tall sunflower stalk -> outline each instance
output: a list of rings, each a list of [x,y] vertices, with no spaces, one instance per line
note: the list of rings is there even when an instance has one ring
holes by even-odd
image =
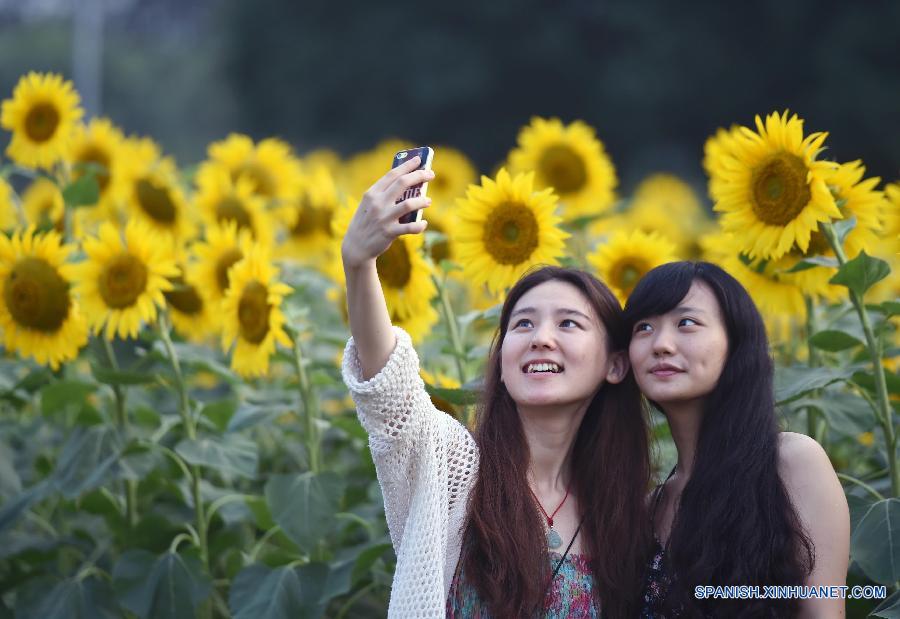
[[[305,362],[301,342],[301,333],[289,326],[285,329],[293,344],[292,348],[294,368],[297,375],[301,401],[304,409],[305,437],[309,463],[309,468],[312,473],[318,473],[320,469],[320,444],[317,425],[319,413],[319,404],[317,395],[306,372]]]
[[[849,298],[858,316],[864,333],[867,351],[873,364],[876,398],[873,404],[873,410],[884,435],[893,497],[900,497],[900,471],[897,458],[897,436],[893,423],[893,414],[888,393],[885,371],[882,361],[880,346],[874,332],[871,319],[863,299],[863,295],[852,287],[848,287]],[[818,227],[833,250],[841,268],[848,264],[847,256],[833,224],[829,222],[822,222]]]

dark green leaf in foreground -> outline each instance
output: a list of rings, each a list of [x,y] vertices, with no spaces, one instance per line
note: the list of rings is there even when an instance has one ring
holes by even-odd
[[[848,379],[858,367],[832,368],[823,367],[813,368],[802,366],[793,366],[791,367],[777,368],[775,376],[775,395],[777,404],[784,404],[802,396],[814,390],[822,388],[835,382]]]
[[[33,587],[26,587],[17,596],[16,619],[114,619],[121,616],[114,599],[112,591],[107,583],[101,579],[92,576],[82,579],[72,578],[59,582],[48,591],[47,584],[42,582]]]
[[[265,486],[265,495],[273,518],[289,537],[303,549],[308,551],[313,549],[325,536],[333,531],[336,525],[335,514],[339,511],[340,503],[344,490],[344,480],[336,474],[331,472],[316,474],[308,472],[300,475],[276,475],[271,477]]]
[[[203,571],[200,561],[194,556],[167,552],[157,557],[145,550],[131,550],[124,553],[117,562],[113,571],[113,586],[121,605],[142,619],[194,619],[197,606],[207,598],[211,591],[211,582]]]
[[[258,448],[255,442],[240,435],[230,434],[220,438],[203,438],[195,440],[184,439],[176,446],[175,451],[191,464],[208,467],[227,474],[238,475],[252,479],[256,477],[258,458]]]
[[[887,262],[878,258],[870,257],[863,249],[857,257],[844,264],[834,276],[830,279],[830,283],[847,287],[861,297],[873,285],[887,276],[890,272],[890,268]]]
[[[851,556],[871,579],[882,584],[890,585],[900,579],[900,499],[891,498],[873,503],[861,518],[851,536]]]
[[[310,564],[297,568],[287,566],[271,569],[263,565],[255,564],[245,568],[238,573],[231,586],[229,594],[229,606],[235,619],[311,619],[320,617],[324,611],[325,603],[321,600],[328,576],[328,567],[322,564]]]

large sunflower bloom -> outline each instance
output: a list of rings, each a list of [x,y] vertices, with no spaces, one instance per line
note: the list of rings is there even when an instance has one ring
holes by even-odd
[[[208,148],[209,161],[202,163],[198,171],[198,179],[202,177],[218,166],[224,166],[234,183],[243,178],[249,185],[253,193],[268,201],[280,201],[294,196],[301,178],[300,165],[289,144],[277,138],[266,138],[255,145],[252,139],[246,135],[233,133],[224,140],[212,143]]]
[[[5,153],[14,161],[26,167],[48,169],[67,154],[72,131],[83,115],[79,96],[71,81],[64,81],[59,74],[42,74],[31,72],[19,79],[13,91],[13,98],[3,101],[0,110],[0,127],[12,131],[12,137]]]
[[[196,283],[213,304],[220,302],[224,297],[230,285],[230,269],[247,255],[253,242],[249,230],[241,229],[233,222],[227,222],[222,225],[214,225],[207,228],[205,240],[194,243],[191,249],[196,258],[188,268],[188,280]]]
[[[649,234],[636,230],[629,233],[622,231],[613,234],[606,243],[599,246],[596,251],[587,256],[587,262],[596,269],[596,274],[610,289],[623,305],[639,280],[650,270],[662,264],[675,260],[675,245],[656,233]]]
[[[534,192],[534,173],[518,174],[513,178],[505,169],[501,169],[495,181],[483,175],[480,185],[469,186],[466,197],[458,200],[457,233],[454,238],[457,258],[464,268],[464,276],[475,286],[486,282],[492,294],[498,294],[515,283],[524,272],[536,264],[558,264],[558,260],[565,252],[564,240],[570,235],[557,227],[561,219],[553,213],[558,198],[550,188]]]
[[[394,322],[420,319],[425,315],[431,316],[431,301],[437,296],[437,290],[432,279],[433,270],[422,254],[423,234],[402,235],[394,239],[389,248],[376,259],[376,266],[388,309]],[[357,207],[358,202],[348,198],[334,216],[335,245],[344,237]],[[336,265],[327,273],[336,281],[343,283],[343,270]]]
[[[518,137],[518,147],[508,155],[509,166],[511,173],[535,171],[535,186],[539,189],[552,188],[559,197],[565,218],[569,220],[581,216],[601,213],[611,208],[615,200],[615,191],[617,180],[615,169],[601,142],[597,137],[593,128],[581,121],[577,121],[565,126],[556,118],[546,119],[534,117],[530,124],[521,130]]]
[[[795,115],[789,118],[787,112],[782,115],[773,112],[764,122],[756,116],[756,132],[743,127],[728,156],[723,156],[715,184],[711,183],[716,210],[724,213],[721,221],[724,231],[732,232],[750,257],[777,258],[785,254],[795,243],[803,251],[807,250],[812,232],[816,230],[819,224],[842,216],[825,182],[825,173],[835,166],[828,161],[815,161],[827,134],[817,133],[803,138],[803,121]]]
[[[228,221],[234,221],[239,228],[249,230],[255,241],[271,245],[273,232],[269,214],[265,211],[265,200],[255,192],[253,181],[243,177],[233,180],[225,167],[208,167],[203,175],[198,175],[197,180],[198,189],[195,195],[195,201],[207,226],[222,224]]]
[[[50,365],[55,371],[62,362],[75,359],[88,338],[88,326],[77,300],[72,296],[70,283],[74,266],[66,262],[75,247],[62,244],[60,235],[54,231],[37,235],[30,227],[27,231],[16,233],[10,238],[0,234],[0,328],[3,334],[5,347],[23,356],[30,356],[41,364]]]
[[[47,177],[39,176],[25,190],[22,195],[22,204],[24,213],[29,225],[40,227],[51,227],[62,233],[64,226],[64,218],[65,208],[62,193],[56,183]]]
[[[269,358],[275,352],[276,342],[290,347],[291,341],[283,327],[286,319],[280,308],[283,297],[291,292],[291,287],[277,281],[277,268],[270,263],[267,248],[255,244],[247,255],[231,269],[231,284],[222,303],[221,310],[223,319],[222,342],[223,349],[227,351],[234,345],[230,367],[240,375],[247,377],[264,375],[268,372]]]
[[[130,214],[147,225],[162,237],[177,245],[188,241],[195,233],[196,225],[183,190],[179,182],[178,171],[174,161],[168,157],[163,157],[159,147],[149,138],[130,141],[128,163],[124,194]]]
[[[164,292],[174,288],[169,279],[177,276],[179,272],[171,247],[164,242],[144,224],[131,220],[124,230],[124,237],[113,224],[106,222],[101,225],[98,236],[84,241],[83,246],[87,259],[78,266],[78,292],[93,331],[97,334],[105,325],[105,337],[111,340],[117,335],[121,338],[137,336],[141,323],[155,320],[158,306],[165,307]]]
[[[289,258],[317,267],[325,260],[330,258],[330,248],[333,244],[331,222],[334,212],[339,204],[337,188],[330,172],[322,165],[318,165],[305,173],[298,195],[283,202],[281,207],[276,210],[275,215],[284,228],[285,234],[277,249],[277,256]]]

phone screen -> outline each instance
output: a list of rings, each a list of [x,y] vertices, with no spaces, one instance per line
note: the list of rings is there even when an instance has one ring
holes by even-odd
[[[399,166],[413,157],[420,156],[420,163],[417,169],[431,169],[434,151],[430,147],[425,146],[400,151],[395,154],[392,164],[392,168]],[[425,197],[427,189],[427,183],[421,183],[408,188],[394,203],[398,203],[410,198],[419,197]],[[400,223],[412,223],[421,220],[421,209],[405,214],[399,219]]]

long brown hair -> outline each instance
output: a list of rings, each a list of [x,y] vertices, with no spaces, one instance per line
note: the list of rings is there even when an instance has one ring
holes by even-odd
[[[527,617],[543,607],[550,571],[543,521],[531,496],[527,476],[531,458],[517,407],[501,380],[501,350],[513,308],[522,295],[539,284],[556,279],[574,285],[591,304],[607,333],[608,352],[624,350],[628,337],[624,329],[622,310],[615,296],[597,278],[579,270],[545,266],[523,276],[509,292],[501,312],[499,329],[494,337],[485,375],[484,395],[477,411],[475,437],[480,449],[479,471],[469,502],[463,561],[467,581],[471,581],[494,617]],[[647,418],[631,371],[620,384],[604,384],[590,403],[572,445],[572,487],[584,519],[580,530],[593,573],[595,601],[602,602],[604,616],[616,618],[636,615],[650,538],[646,499],[650,476]]]

